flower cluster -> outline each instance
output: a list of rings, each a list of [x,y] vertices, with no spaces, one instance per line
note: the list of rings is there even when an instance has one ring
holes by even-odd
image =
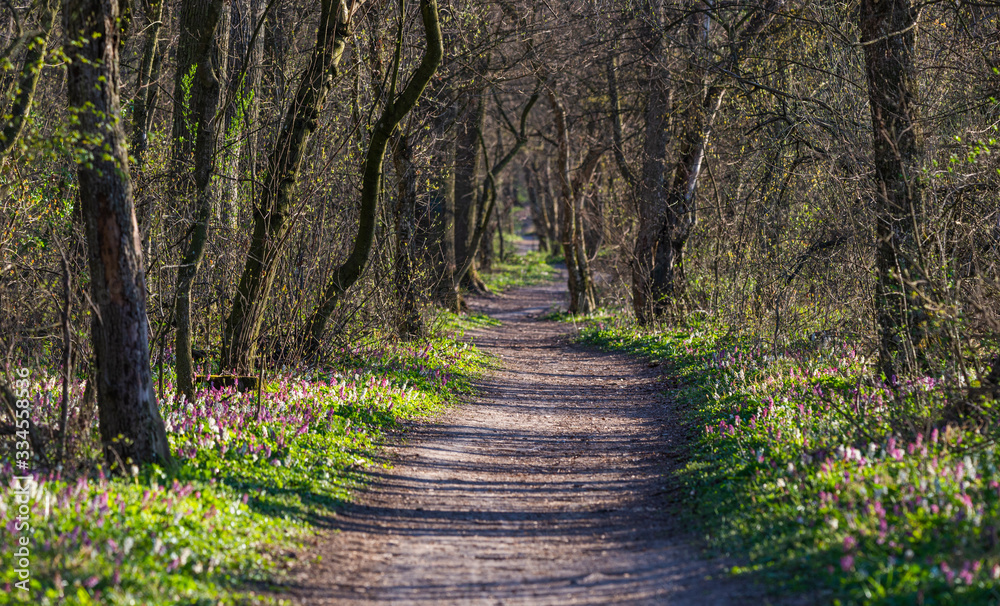
[[[871,378],[868,362],[847,342],[796,351],[779,352],[734,342],[720,331],[681,329],[657,334],[643,333],[612,320],[584,329],[582,338],[596,344],[668,361],[684,386],[676,395],[688,402],[702,433],[684,477],[697,498],[697,513],[713,515],[707,527],[714,542],[746,553],[756,568],[765,567],[785,577],[790,588],[815,588],[819,578],[849,603],[986,603],[1000,587],[1000,453],[984,433],[942,421],[955,382],[939,376],[881,382]]]
[[[260,393],[202,387],[190,402],[175,393],[173,377],[164,376],[165,398],[159,403],[178,468],[169,473],[154,466],[130,469],[130,476],[109,478],[101,471],[97,448],[66,474],[35,475],[31,496],[32,596],[12,591],[15,578],[11,566],[0,572],[0,603],[130,604],[227,603],[236,587],[248,578],[264,578],[276,568],[271,545],[291,546],[310,521],[351,496],[383,435],[401,419],[429,412],[469,388],[469,380],[486,362],[473,348],[449,339],[435,339],[425,344],[355,347],[340,352],[340,362],[335,367],[284,370],[269,377]],[[10,488],[14,473],[8,462],[0,472],[0,557],[10,562],[21,533],[15,533],[15,495]],[[61,384],[56,372],[39,380],[33,418],[39,426],[56,427],[60,405]],[[77,382],[71,391],[70,418],[82,443],[97,444],[96,425],[81,405],[85,385]]]

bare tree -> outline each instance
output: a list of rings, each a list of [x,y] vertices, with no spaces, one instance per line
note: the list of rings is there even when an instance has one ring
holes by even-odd
[[[440,64],[443,54],[443,46],[437,5],[435,0],[420,0],[420,9],[426,42],[426,47],[420,63],[414,71],[409,81],[396,97],[395,83],[401,61],[402,29],[401,25],[387,103],[373,130],[365,160],[361,198],[361,211],[357,234],[350,255],[337,269],[324,291],[322,298],[309,319],[304,337],[307,353],[314,353],[318,347],[327,323],[340,298],[359,278],[367,265],[372,245],[376,220],[378,199],[381,192],[384,155],[393,132],[415,105]]]
[[[339,67],[347,41],[351,34],[351,15],[357,6],[348,7],[346,0],[322,0],[320,18],[316,33],[316,42],[293,99],[287,109],[281,129],[269,159],[267,176],[254,210],[254,228],[249,251],[230,314],[226,321],[221,364],[225,368],[249,371],[253,369],[258,347],[258,339],[263,316],[275,278],[274,265],[289,228],[287,216],[293,201],[306,148],[316,129],[319,115],[335,79],[342,75]]]

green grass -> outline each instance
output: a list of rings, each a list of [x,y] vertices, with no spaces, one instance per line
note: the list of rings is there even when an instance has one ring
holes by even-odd
[[[622,351],[662,362],[681,385],[675,395],[688,411],[686,421],[696,429],[689,461],[679,475],[691,507],[686,513],[717,551],[739,555],[748,564],[732,572],[756,574],[770,587],[791,593],[807,591],[822,604],[994,604],[1000,602],[1000,554],[996,532],[1000,527],[1000,453],[990,438],[976,430],[931,423],[908,429],[901,419],[931,418],[927,411],[940,410],[949,385],[939,378],[922,377],[890,387],[871,379],[870,364],[848,343],[778,353],[760,349],[707,322],[661,331],[645,331],[607,316],[590,319],[579,335],[580,340],[609,350]]]
[[[481,276],[490,291],[500,293],[511,289],[538,284],[553,280],[557,274],[557,270],[549,264],[546,254],[534,251],[530,251],[522,255],[511,255],[503,262],[495,262],[490,273],[483,272]]]
[[[376,463],[378,447],[401,420],[432,414],[472,387],[470,382],[485,366],[487,359],[473,348],[450,337],[439,337],[425,344],[359,347],[342,351],[337,366],[272,376],[263,390],[260,409],[255,394],[202,390],[193,403],[170,396],[160,404],[179,468],[170,474],[154,466],[136,469],[130,477],[107,478],[99,471],[72,481],[51,477],[39,478],[30,495],[30,529],[15,533],[16,496],[10,488],[13,472],[8,464],[2,472],[3,491],[0,495],[0,524],[7,527],[0,540],[0,556],[6,564],[0,572],[0,604],[231,604],[264,599],[245,589],[249,583],[276,579],[286,554],[315,524],[351,498],[352,492],[365,481],[365,469]],[[47,378],[36,382],[43,405],[37,406],[35,421],[47,424],[56,410],[57,381]],[[19,580],[12,562],[22,535],[31,554],[29,591],[23,592],[13,585]]]

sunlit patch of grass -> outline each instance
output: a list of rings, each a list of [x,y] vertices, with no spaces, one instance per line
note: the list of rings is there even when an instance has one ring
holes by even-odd
[[[468,313],[458,314],[445,311],[440,311],[435,319],[434,326],[434,330],[454,334],[460,338],[465,336],[466,331],[490,327],[501,326],[500,321],[484,313]]]
[[[522,255],[510,255],[504,262],[495,262],[492,271],[488,273],[482,272],[481,276],[489,289],[494,292],[503,292],[510,289],[543,283],[554,279],[558,271],[548,263],[546,254],[535,251],[529,251]]]
[[[481,372],[488,360],[473,347],[449,337],[437,337],[426,343],[352,347],[339,352],[337,364],[322,369],[289,370],[267,378],[258,403],[256,393],[203,389],[191,403],[170,395],[160,405],[178,467],[169,473],[153,466],[137,469],[131,477],[107,479],[99,472],[71,481],[39,476],[30,496],[31,526],[24,534],[16,531],[16,495],[10,488],[14,473],[8,463],[0,474],[4,487],[0,497],[0,553],[5,562],[12,562],[21,535],[27,537],[32,573],[29,592],[23,593],[13,585],[19,580],[12,565],[0,570],[0,604],[197,604],[242,603],[252,596],[240,589],[249,582],[273,579],[284,555],[317,519],[330,515],[365,479],[364,469],[373,464],[378,447],[401,420],[432,413],[471,388],[471,379]],[[47,390],[40,399],[58,399],[58,382],[46,379],[38,383]],[[166,393],[174,393],[169,379]]]

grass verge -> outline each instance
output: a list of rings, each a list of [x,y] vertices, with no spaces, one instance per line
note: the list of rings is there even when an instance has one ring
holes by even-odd
[[[643,331],[610,317],[592,319],[582,329],[578,339],[605,349],[626,352],[664,363],[680,385],[675,395],[684,404],[697,435],[680,478],[690,496],[690,515],[714,548],[740,556],[750,565],[733,573],[753,572],[784,592],[808,592],[818,604],[996,604],[1000,599],[1000,454],[992,440],[975,426],[931,422],[927,412],[944,407],[950,385],[940,378],[925,377],[891,386],[871,379],[868,362],[846,342],[807,346],[777,353],[748,343],[706,323],[660,332]]]
[[[53,475],[33,479],[28,492],[27,526],[20,528],[11,453],[5,453],[6,463],[0,473],[0,559],[12,564],[23,536],[31,575],[23,586],[13,564],[0,569],[0,604],[242,604],[265,600],[244,589],[248,583],[273,580],[287,554],[310,529],[313,522],[350,498],[351,492],[360,485],[381,441],[401,420],[429,414],[471,389],[471,379],[483,369],[487,359],[473,348],[448,336],[414,346],[403,344],[345,349],[335,367],[270,376],[258,402],[257,395],[226,390],[201,390],[193,403],[167,396],[161,407],[178,468],[170,473],[154,466],[133,470],[131,477],[108,478],[96,467],[72,481]],[[57,380],[48,377],[34,382],[34,421],[49,425],[59,409]],[[70,421],[83,413],[73,408]]]

